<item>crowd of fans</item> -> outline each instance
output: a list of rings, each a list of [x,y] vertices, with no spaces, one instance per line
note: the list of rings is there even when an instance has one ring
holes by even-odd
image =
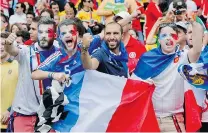
[[[178,68],[181,64],[200,63],[208,63],[208,0],[175,0],[171,1],[165,0],[76,0],[69,1],[65,0],[12,0],[2,0],[1,3],[1,106],[1,131],[28,132],[33,132],[37,116],[37,110],[40,104],[41,97],[48,86],[51,86],[52,79],[63,82],[69,79],[69,76],[86,69],[95,70],[112,75],[143,80],[154,84],[156,88],[153,94],[152,99],[156,115],[161,132],[169,131],[176,132],[187,130],[184,123],[184,103],[185,81],[178,72]],[[201,96],[200,101],[198,104],[201,110],[201,118],[202,126],[199,131],[204,132],[208,132],[208,90],[199,89]],[[208,71],[204,71],[205,75],[208,75]],[[190,85],[194,90],[196,87]]]

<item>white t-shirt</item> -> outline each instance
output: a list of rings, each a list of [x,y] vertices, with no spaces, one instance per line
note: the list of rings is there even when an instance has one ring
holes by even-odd
[[[38,109],[41,98],[39,85],[39,81],[37,80],[32,81],[31,75],[30,58],[32,58],[32,71],[36,69],[38,67],[37,58],[37,57],[32,47],[30,55],[30,47],[23,45],[22,44],[19,48],[19,53],[15,58],[15,60],[17,60],[19,64],[19,72],[18,83],[17,83],[15,95],[12,107],[12,110],[26,115],[30,115],[36,113]],[[37,47],[38,43],[35,43],[34,46]]]
[[[178,68],[180,64],[187,64],[189,63],[188,58],[188,51],[186,50],[184,50],[179,58],[178,62],[174,62],[174,61],[162,72],[157,76],[153,78],[152,79],[156,87],[154,93],[153,91],[153,95],[152,99],[154,107],[156,114],[157,117],[162,117],[171,116],[171,115],[176,113],[183,112],[184,111],[183,107],[184,101],[184,80],[180,75],[178,72]]]
[[[15,112],[21,113],[26,115],[30,115],[36,113],[39,106],[39,102],[41,98],[39,89],[38,84],[37,82],[33,82],[32,78],[31,80],[30,60],[30,47],[22,45],[20,49],[19,48],[19,53],[15,58],[15,60],[17,60],[19,64],[19,74],[18,81],[16,89],[15,96],[13,101],[12,110],[17,111]],[[32,64],[37,66],[37,59],[33,50],[31,51],[32,59]],[[36,66],[32,67],[35,68],[35,67]],[[36,84],[35,86],[33,85]]]
[[[12,15],[9,20],[9,24],[11,25],[15,23],[27,23],[26,18],[26,13],[25,15],[24,13],[20,15],[16,14]]]

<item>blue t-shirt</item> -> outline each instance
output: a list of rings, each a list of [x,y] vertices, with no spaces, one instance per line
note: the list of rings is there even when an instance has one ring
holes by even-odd
[[[63,72],[67,74],[70,74],[71,76],[76,73],[80,72],[84,70],[82,65],[81,58],[81,53],[78,51],[71,57],[69,59],[67,53],[62,49],[60,49],[53,54],[42,63],[41,64],[38,68],[38,69],[43,71],[58,72]],[[50,81],[52,81],[51,78]],[[50,86],[49,84],[48,86]]]
[[[52,47],[50,50],[44,51],[38,51],[38,50],[33,44],[30,48],[30,53],[31,55],[31,50],[33,50],[36,54],[37,61],[39,59],[38,63],[39,62],[42,63],[43,62],[51,55],[57,51],[59,49],[57,47],[53,46]],[[47,86],[51,85],[51,80],[49,79],[46,79],[42,80],[43,89],[45,90]],[[30,67],[32,67],[33,66],[31,60],[30,63]],[[32,70],[34,70],[33,67]],[[31,57],[32,59],[32,56]]]
[[[98,65],[97,71],[109,74],[111,75],[120,76],[122,77],[123,76],[127,78],[127,71],[126,71],[127,65],[125,64],[122,63],[121,61],[117,61],[109,56],[102,47],[101,48],[96,50],[92,55],[92,58],[96,58],[99,62],[99,67]],[[125,65],[126,65],[125,67],[124,65]]]

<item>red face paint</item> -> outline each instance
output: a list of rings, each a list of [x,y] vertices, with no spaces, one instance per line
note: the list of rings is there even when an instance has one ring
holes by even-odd
[[[173,44],[173,41],[170,41],[170,43],[173,47],[174,42]]]
[[[53,29],[52,28],[48,28],[48,38],[51,38],[55,37],[55,33]]]
[[[178,35],[176,34],[171,34],[172,38],[175,40],[179,39],[178,38]]]
[[[71,40],[74,42],[74,45],[73,49],[75,49],[77,45],[77,37],[75,41],[73,40],[75,39]]]
[[[73,26],[72,35],[75,36],[77,35],[77,31],[76,26]]]

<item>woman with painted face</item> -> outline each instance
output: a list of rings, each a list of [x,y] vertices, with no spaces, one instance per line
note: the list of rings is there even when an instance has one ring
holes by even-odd
[[[185,132],[184,117],[184,110],[183,106],[184,102],[184,93],[180,93],[184,91],[184,80],[177,71],[180,64],[188,64],[191,62],[196,62],[200,56],[202,45],[203,30],[200,24],[196,23],[193,23],[193,27],[195,32],[193,36],[193,48],[189,50],[179,50],[179,46],[177,45],[178,35],[178,30],[177,26],[173,23],[168,23],[160,25],[158,34],[159,38],[158,42],[160,43],[160,47],[154,49],[143,54],[139,61],[132,77],[136,79],[139,78],[147,81],[153,83],[156,87],[154,91],[152,99],[158,122],[161,132],[165,132],[169,131],[174,132],[181,131]]]

